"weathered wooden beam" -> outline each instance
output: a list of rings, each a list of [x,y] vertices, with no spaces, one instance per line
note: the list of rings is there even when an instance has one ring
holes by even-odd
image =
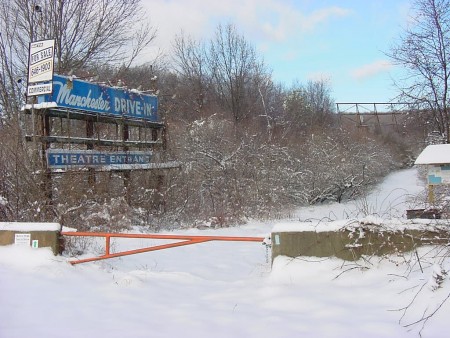
[[[162,145],[162,141],[136,141],[130,140],[126,141],[116,140],[98,139],[90,138],[75,137],[53,136],[40,136],[26,135],[25,137],[26,141],[32,141],[34,140],[45,143],[49,143],[70,144],[68,143],[77,144],[89,145],[108,146],[127,146],[134,147],[143,146],[147,147],[160,146]]]
[[[156,122],[139,119],[135,119],[128,117],[124,118],[115,116],[110,116],[102,114],[77,111],[78,110],[73,110],[57,108],[50,108],[46,109],[35,109],[35,114],[46,115],[44,116],[55,117],[72,119],[79,120],[90,120],[96,122],[121,124],[131,126],[160,129],[164,127],[164,123],[160,122]],[[31,109],[24,109],[25,114],[31,114]]]

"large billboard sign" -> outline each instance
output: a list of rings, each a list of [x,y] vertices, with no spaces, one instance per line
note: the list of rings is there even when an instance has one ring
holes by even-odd
[[[39,103],[46,102],[55,102],[58,107],[62,107],[74,109],[81,111],[91,112],[119,117],[124,117],[140,119],[155,122],[160,121],[157,114],[158,102],[158,98],[153,95],[148,95],[134,90],[130,90],[92,83],[55,74],[53,77],[53,93],[50,95],[45,95],[39,98]]]
[[[55,39],[46,40],[31,42],[29,48],[29,56],[28,79],[27,96],[33,96],[52,93],[52,83],[54,64],[54,53]]]
[[[71,169],[92,168],[115,169],[135,169],[143,167],[150,164],[152,159],[152,152],[150,151],[109,152],[92,150],[76,150],[54,149],[49,149],[47,152],[47,163],[50,169]]]

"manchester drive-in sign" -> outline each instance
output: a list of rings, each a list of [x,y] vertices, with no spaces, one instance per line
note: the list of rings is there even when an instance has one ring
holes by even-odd
[[[50,149],[47,152],[47,162],[49,167],[55,169],[68,169],[91,168],[118,169],[126,169],[139,168],[144,166],[150,164],[152,157],[152,152],[148,151],[111,152],[88,150],[76,150]]]
[[[27,90],[27,96],[33,96],[52,93],[52,83],[54,64],[54,50],[55,40],[46,40],[31,42],[29,49],[28,85]]]
[[[158,122],[157,110],[158,106],[158,98],[153,95],[147,95],[141,92],[92,83],[55,74],[53,78],[53,93],[50,95],[45,95],[39,98],[39,103],[44,102],[55,102],[58,107],[63,107],[75,109],[79,111],[93,112],[101,114],[140,119],[146,120],[154,122]]]

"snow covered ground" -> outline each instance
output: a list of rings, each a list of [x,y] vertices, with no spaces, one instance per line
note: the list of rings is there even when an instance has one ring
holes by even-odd
[[[333,337],[415,337],[421,332],[423,337],[448,337],[450,330],[450,300],[444,303],[438,312],[426,322],[408,326],[436,309],[450,293],[450,279],[441,268],[450,271],[450,263],[437,248],[421,248],[417,254],[421,259],[418,265],[415,253],[382,259],[372,257],[369,261],[347,262],[333,258],[327,259],[308,257],[293,259],[278,256],[272,268],[264,244],[249,242],[210,242],[200,244],[71,266],[67,257],[56,257],[47,249],[34,249],[14,246],[0,247],[0,338],[40,337],[110,337]],[[403,217],[406,209],[415,203],[415,197],[425,189],[418,180],[415,168],[393,173],[371,194],[356,202],[301,208],[291,217],[292,221],[316,219],[330,220],[374,214],[387,218]],[[255,222],[236,227],[214,230],[189,229],[175,233],[183,234],[242,236],[264,236],[269,233],[275,222]],[[112,249],[132,249],[151,244],[162,244],[159,240],[141,239],[120,239],[113,242]],[[97,240],[95,246],[101,246],[102,240]]]

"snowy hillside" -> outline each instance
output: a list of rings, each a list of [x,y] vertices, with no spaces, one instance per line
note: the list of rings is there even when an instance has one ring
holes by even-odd
[[[226,242],[209,242],[200,244],[73,266],[67,263],[69,257],[54,257],[49,250],[18,247],[0,247],[0,337],[16,338],[23,337],[197,337],[416,337],[420,331],[424,337],[447,337],[450,326],[448,319],[450,301],[445,302],[437,313],[426,322],[413,323],[437,309],[450,293],[450,282],[446,271],[450,271],[450,260],[442,255],[449,252],[435,248],[421,248],[417,253],[420,263],[416,260],[416,253],[382,259],[374,257],[356,262],[308,257],[293,259],[278,256],[272,268],[266,247],[258,243]],[[385,218],[401,218],[424,188],[417,178],[415,168],[391,174],[373,193],[358,201],[345,204],[332,204],[301,208],[290,220],[331,220],[375,214]],[[176,232],[186,234],[242,236],[264,236],[270,232],[275,222],[255,222],[236,227],[216,230],[190,229]],[[150,244],[162,244],[159,240],[123,239],[112,242],[112,249],[131,249]],[[93,250],[101,250],[103,241],[94,242]]]

